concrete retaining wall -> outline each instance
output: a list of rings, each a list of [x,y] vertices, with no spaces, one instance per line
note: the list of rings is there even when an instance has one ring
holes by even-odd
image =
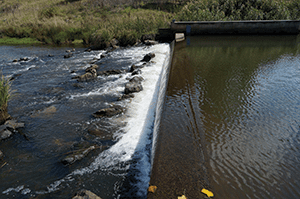
[[[170,30],[172,34],[177,33],[183,33],[191,35],[216,34],[299,34],[300,30],[300,21],[284,20],[256,20],[258,21],[252,20],[254,21],[177,21],[173,21],[171,24]]]

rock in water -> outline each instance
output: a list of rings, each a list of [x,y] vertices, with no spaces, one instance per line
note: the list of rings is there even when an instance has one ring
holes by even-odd
[[[75,152],[77,153],[72,154],[61,160],[61,162],[65,165],[70,165],[82,159],[86,156],[88,155],[88,153],[95,149],[95,146],[90,146],[90,147],[80,152]]]
[[[135,92],[139,92],[143,90],[143,88],[140,82],[128,82],[127,84],[126,82],[124,93],[127,94]]]
[[[79,191],[78,191],[72,199],[101,199],[100,197],[90,191],[86,190],[81,190]]]
[[[125,110],[126,109],[121,106],[115,105],[112,107],[101,109],[94,113],[93,116],[97,118],[106,117],[110,117],[123,113]]]
[[[155,57],[155,53],[149,53],[144,56],[144,57],[141,61],[149,62],[151,59]]]
[[[0,132],[0,141],[8,138],[12,136],[12,132],[6,129],[5,130]]]

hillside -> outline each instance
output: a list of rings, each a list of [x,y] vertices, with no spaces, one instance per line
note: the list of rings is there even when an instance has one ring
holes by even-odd
[[[38,42],[48,44],[54,44],[58,45],[63,44],[82,43],[86,45],[96,45],[102,48],[107,47],[112,39],[116,38],[123,46],[131,45],[135,43],[145,34],[156,34],[159,28],[169,27],[168,26],[172,19],[181,20],[201,20],[205,21],[222,20],[266,20],[281,19],[296,20],[300,18],[300,0],[207,0],[155,0],[133,0],[129,1],[123,0],[17,0],[0,0],[0,34],[2,42],[10,38],[27,38],[22,40],[26,43]]]

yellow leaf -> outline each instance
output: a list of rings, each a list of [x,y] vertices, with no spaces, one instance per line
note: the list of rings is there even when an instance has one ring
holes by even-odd
[[[178,199],[187,199],[185,195],[181,195],[183,196],[178,196]]]
[[[155,192],[157,189],[157,187],[155,186],[149,186],[148,191],[148,192],[152,193],[156,193]]]
[[[205,194],[209,197],[213,197],[215,195],[210,191],[208,190],[203,188],[201,191],[201,192]]]

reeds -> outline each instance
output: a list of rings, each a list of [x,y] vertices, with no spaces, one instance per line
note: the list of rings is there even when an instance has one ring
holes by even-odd
[[[10,116],[9,115],[7,111],[8,102],[11,98],[12,94],[11,85],[11,81],[3,75],[1,75],[0,80],[0,124],[4,123]]]

